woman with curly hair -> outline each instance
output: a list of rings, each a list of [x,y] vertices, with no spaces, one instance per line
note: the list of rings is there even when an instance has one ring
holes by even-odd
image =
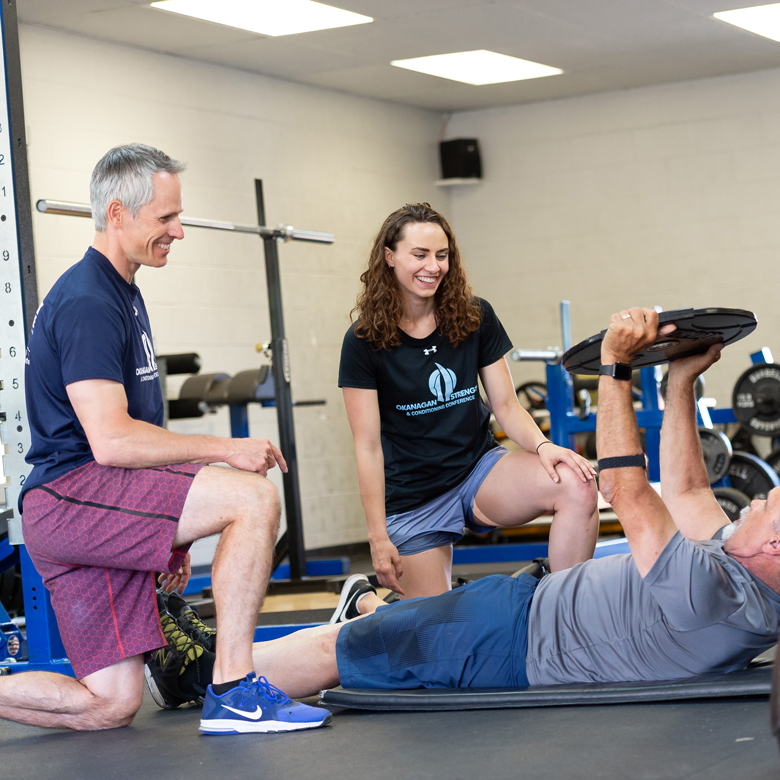
[[[409,204],[389,215],[375,239],[355,309],[358,316],[343,341],[339,377],[355,445],[360,493],[366,517],[373,564],[380,583],[406,598],[439,594],[451,588],[452,544],[463,536],[464,525],[481,534],[495,527],[517,526],[544,514],[552,514],[549,555],[553,570],[565,569],[592,556],[598,528],[597,497],[593,470],[588,460],[547,440],[517,400],[505,355],[512,345],[489,303],[474,296],[465,274],[455,238],[446,219],[426,203]],[[498,445],[489,428],[490,409],[509,438],[524,450],[511,452]],[[481,400],[477,378],[482,382],[488,406]]]

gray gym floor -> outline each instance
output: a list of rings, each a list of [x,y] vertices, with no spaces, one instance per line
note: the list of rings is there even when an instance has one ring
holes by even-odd
[[[769,729],[769,708],[767,699],[696,701],[649,704],[429,713],[380,713],[336,711],[332,725],[323,729],[278,735],[206,736],[198,734],[199,708],[159,711],[147,693],[141,710],[130,728],[98,733],[57,732],[0,721],[0,776],[5,780],[60,778],[64,780],[107,780],[114,777],[147,780],[246,778],[272,778],[276,780],[361,780],[470,779],[567,778],[736,780],[776,780],[780,774],[780,751]]]
[[[108,780],[112,778],[139,780],[220,780],[224,778],[267,778],[275,780],[482,780],[605,778],[612,780],[776,780],[780,775],[780,750],[770,731],[768,699],[689,701],[664,703],[425,713],[382,713],[336,710],[330,727],[290,734],[207,737],[198,733],[199,707],[161,711],[146,691],[142,708],[130,728],[86,734],[41,729],[0,721],[0,780]],[[259,623],[326,621],[331,613],[326,609],[306,612],[261,614]],[[489,573],[512,573],[519,564],[460,567],[455,576],[479,577]],[[361,568],[353,562],[352,571],[370,570],[370,557]]]

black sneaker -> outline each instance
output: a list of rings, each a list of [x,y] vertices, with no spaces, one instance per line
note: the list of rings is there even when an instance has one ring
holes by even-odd
[[[208,651],[198,645],[186,634],[181,630],[172,616],[166,612],[160,615],[164,635],[168,641],[168,646],[154,652],[151,659],[145,666],[145,677],[151,694],[156,704],[163,709],[174,709],[185,703],[202,703],[211,674],[206,675],[205,666],[213,666],[213,660],[206,657]],[[205,676],[209,676],[204,685],[193,684],[183,685],[182,675],[187,672],[187,680],[193,677],[200,679],[201,665]]]
[[[338,605],[329,622],[333,624],[346,621],[359,616],[360,613],[357,607],[357,601],[359,597],[367,593],[372,593],[376,594],[376,588],[370,584],[367,576],[363,574],[356,574],[349,577],[345,582],[343,587]]]
[[[216,653],[216,630],[208,626],[200,620],[197,611],[174,591],[167,598],[167,612],[174,617],[178,625],[193,641],[212,653]]]

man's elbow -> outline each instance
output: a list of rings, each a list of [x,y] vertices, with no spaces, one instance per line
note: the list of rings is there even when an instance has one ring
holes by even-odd
[[[599,491],[606,502],[612,505],[619,487],[619,483],[613,476],[607,472],[600,472],[598,476],[598,485]]]
[[[125,449],[118,440],[108,437],[95,440],[93,439],[89,440],[90,448],[97,463],[102,466],[111,467],[125,467]]]
[[[644,474],[629,474],[623,469],[609,469],[599,474],[599,490],[605,500],[614,508],[622,502],[635,502],[640,493],[644,490],[652,490]]]

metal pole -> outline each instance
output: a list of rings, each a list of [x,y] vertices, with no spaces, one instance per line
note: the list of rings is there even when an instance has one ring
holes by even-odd
[[[288,347],[285,336],[277,242],[277,236],[263,236],[271,333],[271,343],[275,392],[280,448],[287,461],[288,471],[283,477],[284,495],[287,527],[286,538],[289,550],[290,578],[294,580],[303,578],[306,573],[306,555],[304,546],[302,513],[300,497],[296,448],[290,382],[290,371]],[[262,180],[256,179],[255,185],[258,219],[259,224],[265,223],[265,213]]]
[[[335,241],[335,236],[331,233],[298,229],[288,225],[281,225],[276,228],[272,228],[264,226],[250,226],[212,220],[190,217],[182,217],[180,221],[183,226],[195,227],[259,235],[264,238],[272,238],[287,241],[295,240],[330,244]],[[92,218],[91,205],[45,199],[37,200],[36,209],[41,213]]]
[[[568,351],[572,346],[571,322],[570,317],[570,302],[567,300],[562,300],[560,304],[560,310],[563,352]]]

